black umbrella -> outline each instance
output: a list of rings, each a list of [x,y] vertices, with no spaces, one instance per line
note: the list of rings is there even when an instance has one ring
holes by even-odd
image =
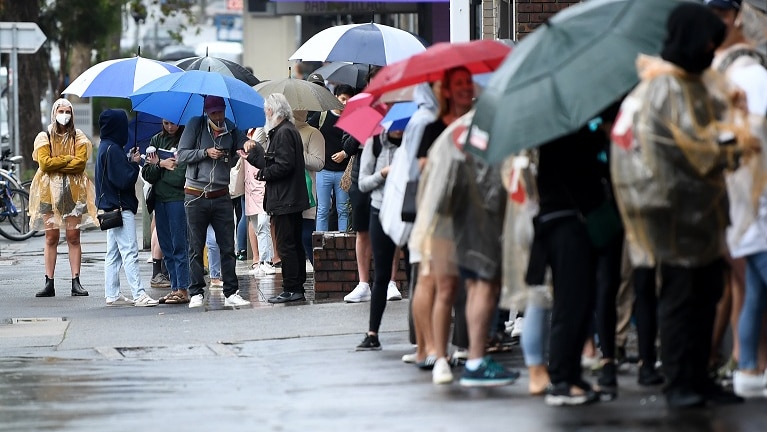
[[[331,82],[346,84],[354,87],[363,88],[367,85],[366,77],[371,65],[363,64],[354,64],[342,62],[332,62],[319,68],[313,72],[319,74],[327,80]]]
[[[206,56],[204,57],[192,57],[180,60],[174,64],[183,70],[196,70],[216,72],[226,76],[232,77],[241,81],[252,87],[261,82],[253,74],[242,66],[229,60],[215,57]]]

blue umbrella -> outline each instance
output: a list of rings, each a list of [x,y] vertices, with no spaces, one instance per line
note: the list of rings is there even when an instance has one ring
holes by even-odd
[[[162,119],[158,117],[142,112],[137,112],[136,115],[129,124],[129,134],[128,143],[125,147],[126,152],[130,151],[133,147],[139,147],[140,153],[144,154],[152,137],[162,130]]]
[[[262,126],[266,123],[263,110],[264,100],[254,89],[239,80],[213,72],[192,70],[179,73],[171,74],[154,80],[130,95],[134,110],[151,114],[184,126],[191,117],[203,115],[204,95],[212,95],[224,98],[227,104],[226,117],[233,121],[241,129]]]
[[[414,102],[400,102],[393,105],[381,121],[380,123],[384,129],[392,131],[403,130],[419,106]]]

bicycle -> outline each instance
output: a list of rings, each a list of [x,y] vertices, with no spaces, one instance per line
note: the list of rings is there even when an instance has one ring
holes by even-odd
[[[14,241],[23,241],[33,236],[37,232],[29,229],[29,195],[25,191],[11,187],[8,182],[4,180],[0,180],[0,191],[2,198],[0,201],[0,235]]]
[[[38,232],[29,229],[29,195],[21,186],[16,177],[16,166],[23,161],[23,156],[10,156],[10,150],[6,149],[0,155],[0,235],[14,241],[22,241],[34,236]]]

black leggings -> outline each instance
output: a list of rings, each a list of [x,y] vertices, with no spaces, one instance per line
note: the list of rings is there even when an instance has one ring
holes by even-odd
[[[596,281],[596,326],[603,358],[615,359],[615,339],[617,316],[617,296],[621,281],[621,269],[623,246],[623,234],[614,239],[603,249],[597,252],[596,259],[597,270]]]
[[[369,323],[369,331],[376,333],[378,332],[387,301],[387,293],[388,285],[392,269],[392,263],[396,246],[389,236],[383,230],[379,218],[379,209],[371,207],[369,226],[369,232],[373,256],[374,278],[371,295]]]

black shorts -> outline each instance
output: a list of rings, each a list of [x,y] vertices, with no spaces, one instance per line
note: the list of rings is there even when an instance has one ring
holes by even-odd
[[[369,230],[370,210],[370,193],[365,193],[361,192],[355,188],[349,190],[349,197],[352,209],[351,208],[352,224],[352,229],[356,232],[366,232]]]

